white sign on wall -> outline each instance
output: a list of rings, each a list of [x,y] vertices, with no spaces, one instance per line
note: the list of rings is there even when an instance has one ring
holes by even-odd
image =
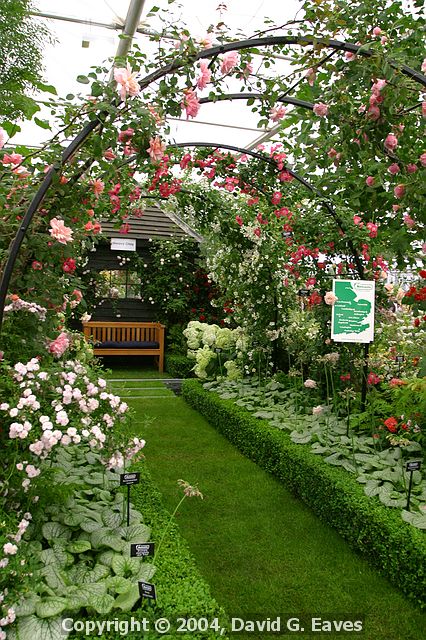
[[[333,305],[332,316],[332,328],[331,337],[334,341],[341,342],[368,343],[374,340],[375,281],[353,280],[333,280],[333,292],[337,299]]]
[[[120,251],[136,251],[136,239],[120,238],[111,238],[111,250]]]

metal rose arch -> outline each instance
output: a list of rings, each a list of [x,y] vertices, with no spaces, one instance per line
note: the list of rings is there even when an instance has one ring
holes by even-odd
[[[22,220],[16,235],[11,243],[8,256],[0,283],[0,327],[3,320],[5,303],[10,281],[19,252],[27,231],[35,214],[41,205],[52,184],[54,178],[64,165],[68,163],[94,131],[101,127],[107,114],[101,111],[94,119],[87,123],[65,150],[58,161],[51,166],[29,206]],[[267,47],[277,45],[300,46],[319,46],[323,48],[353,53],[368,58],[374,56],[375,52],[362,46],[343,41],[305,36],[270,36],[231,42],[204,50],[193,56],[192,62],[203,59],[213,59],[220,55],[230,51]],[[166,76],[183,67],[188,62],[178,58],[173,62],[160,68],[144,77],[139,82],[141,90],[145,89],[152,83]],[[426,88],[426,76],[406,65],[393,61],[388,61],[391,67],[399,70],[405,75]],[[312,110],[312,104],[287,96],[280,96],[277,100]],[[261,99],[258,94],[243,93],[220,96],[217,99]],[[321,196],[306,179],[287,169],[290,174],[313,193]],[[331,204],[322,199],[322,204],[339,225],[339,219]],[[195,146],[216,147],[210,143],[203,142],[199,143],[187,143],[186,146]],[[232,148],[250,155],[254,153],[247,149]],[[360,262],[356,265],[361,276],[362,266]]]

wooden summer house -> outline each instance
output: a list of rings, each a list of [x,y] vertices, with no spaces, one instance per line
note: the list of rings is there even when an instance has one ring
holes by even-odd
[[[146,265],[147,275],[151,267],[151,252],[152,240],[161,239],[178,239],[191,238],[198,243],[202,240],[201,236],[192,229],[176,215],[162,211],[158,206],[148,206],[141,217],[129,217],[127,221],[130,227],[129,233],[123,234],[109,222],[102,222],[103,239],[97,246],[94,252],[89,253],[87,268],[92,272],[102,272],[102,286],[95,294],[97,307],[92,312],[92,320],[121,322],[126,321],[151,322],[156,319],[156,308],[150,301],[143,299],[143,283],[140,276],[124,258],[134,255],[135,250]]]

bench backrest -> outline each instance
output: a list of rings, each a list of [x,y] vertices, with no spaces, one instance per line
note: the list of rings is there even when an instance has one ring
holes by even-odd
[[[96,342],[114,341],[119,342],[131,341],[144,342],[159,342],[160,347],[164,341],[164,327],[161,323],[141,322],[119,322],[97,321],[90,321],[83,324],[83,332],[86,338],[91,338]]]

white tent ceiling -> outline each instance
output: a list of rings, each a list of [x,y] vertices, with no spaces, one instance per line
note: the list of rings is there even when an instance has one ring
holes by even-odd
[[[47,46],[45,52],[45,80],[56,87],[60,97],[70,93],[83,93],[87,88],[76,81],[77,74],[87,74],[91,66],[100,64],[115,54],[119,41],[120,27],[124,24],[130,0],[75,0],[71,3],[66,0],[35,0],[35,12],[41,14],[37,19],[47,24],[56,41],[55,45]],[[167,0],[146,0],[139,27],[144,30],[161,30],[161,24],[155,14],[151,17],[146,18],[154,5],[177,14],[192,34],[196,36],[204,36],[209,26],[223,22],[232,34],[249,36],[264,27],[264,17],[271,18],[279,26],[295,17],[302,4],[300,0],[287,0],[281,3],[274,0],[228,0],[224,3],[217,0],[185,0],[168,5]],[[262,133],[257,127],[257,118],[243,100],[230,103],[203,104],[197,117],[192,120],[170,119],[171,135],[177,141],[213,141],[242,146],[248,145]],[[34,125],[26,123],[15,137],[13,142],[36,146],[48,139],[48,134]],[[135,39],[142,50],[150,46],[147,35],[136,33]]]

